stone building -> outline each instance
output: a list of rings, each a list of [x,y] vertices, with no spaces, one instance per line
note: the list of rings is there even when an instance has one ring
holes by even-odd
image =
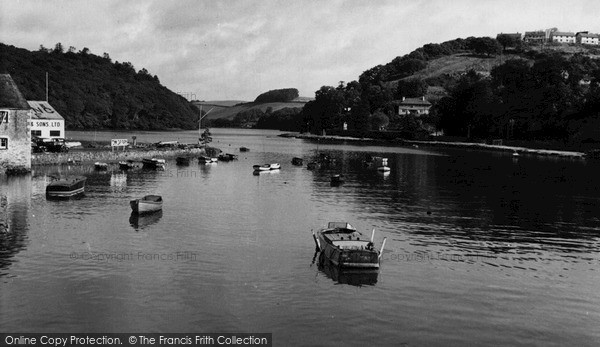
[[[523,41],[528,43],[531,44],[539,44],[539,45],[543,44],[547,41],[547,37],[545,32],[543,31],[532,31],[528,32],[525,32],[524,36],[523,37]]]
[[[28,122],[31,114],[30,107],[13,80],[9,74],[0,74],[0,171],[4,172],[8,169],[31,170],[31,137]]]

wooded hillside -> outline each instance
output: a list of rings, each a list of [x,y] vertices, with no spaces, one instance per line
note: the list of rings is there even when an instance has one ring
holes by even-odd
[[[143,68],[137,72],[130,62],[112,62],[108,54],[104,53],[102,57],[93,54],[86,48],[76,52],[74,47],[65,50],[59,42],[53,49],[46,49],[42,45],[38,51],[31,51],[0,43],[0,73],[9,73],[12,77],[27,100],[46,100],[46,72],[49,78],[48,101],[65,119],[66,129],[137,129],[148,130],[185,129],[196,129],[199,115],[199,110],[184,98],[161,85],[157,76],[151,74]]]

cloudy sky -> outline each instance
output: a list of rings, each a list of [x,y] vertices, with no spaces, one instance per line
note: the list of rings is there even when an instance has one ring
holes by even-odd
[[[87,0],[83,1],[47,0],[0,0],[0,42],[35,51],[42,45],[51,49],[58,41],[66,48],[73,45],[78,51],[87,46],[94,54],[108,53],[114,61],[130,61],[137,70],[144,68],[160,78],[162,84],[174,91],[192,93],[200,100],[252,100],[260,93],[277,88],[298,88],[301,96],[314,96],[314,92],[323,85],[336,85],[340,81],[356,80],[363,71],[379,64],[384,64],[423,45],[472,36],[495,36],[500,32],[520,32],[556,27],[562,31],[588,31],[600,34],[600,1],[594,0],[532,0],[422,0],[363,0],[252,0],[228,1],[206,0]]]

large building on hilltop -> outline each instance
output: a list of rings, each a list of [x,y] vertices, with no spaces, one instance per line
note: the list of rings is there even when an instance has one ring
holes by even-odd
[[[552,42],[565,43],[576,43],[576,38],[575,33],[571,32],[560,32],[556,31],[551,33],[550,39]]]
[[[17,87],[15,83],[9,74],[0,74],[0,171],[4,172],[8,169],[19,168],[31,170],[31,138],[28,121],[32,113],[29,105]]]
[[[576,42],[580,44],[597,45],[599,44],[599,35],[597,34],[592,34],[586,31],[584,32],[578,32],[576,35]]]
[[[543,31],[530,31],[525,33],[523,37],[523,41],[530,44],[542,44],[546,42],[547,38],[546,33]]]

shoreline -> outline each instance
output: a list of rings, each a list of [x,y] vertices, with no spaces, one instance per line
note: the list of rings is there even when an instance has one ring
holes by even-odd
[[[216,151],[217,153],[221,151],[213,147],[207,148],[163,149],[133,149],[113,151],[101,149],[91,150],[86,149],[80,150],[73,150],[63,153],[40,153],[32,154],[31,163],[32,167],[39,166],[43,166],[69,164],[77,163],[78,164],[93,164],[97,162],[116,163],[120,161],[131,160],[140,161],[145,158],[171,158],[179,156],[195,156],[206,155],[207,149]]]
[[[529,148],[520,146],[490,145],[482,143],[460,142],[434,141],[412,140],[405,140],[401,139],[389,140],[369,138],[348,137],[333,135],[322,135],[291,133],[285,133],[278,136],[286,138],[293,138],[309,140],[321,140],[339,142],[380,143],[395,145],[403,145],[457,148],[474,149],[492,151],[498,151],[522,154],[526,154],[544,156],[552,156],[575,159],[586,159],[586,154],[582,152],[558,150],[540,149]]]

